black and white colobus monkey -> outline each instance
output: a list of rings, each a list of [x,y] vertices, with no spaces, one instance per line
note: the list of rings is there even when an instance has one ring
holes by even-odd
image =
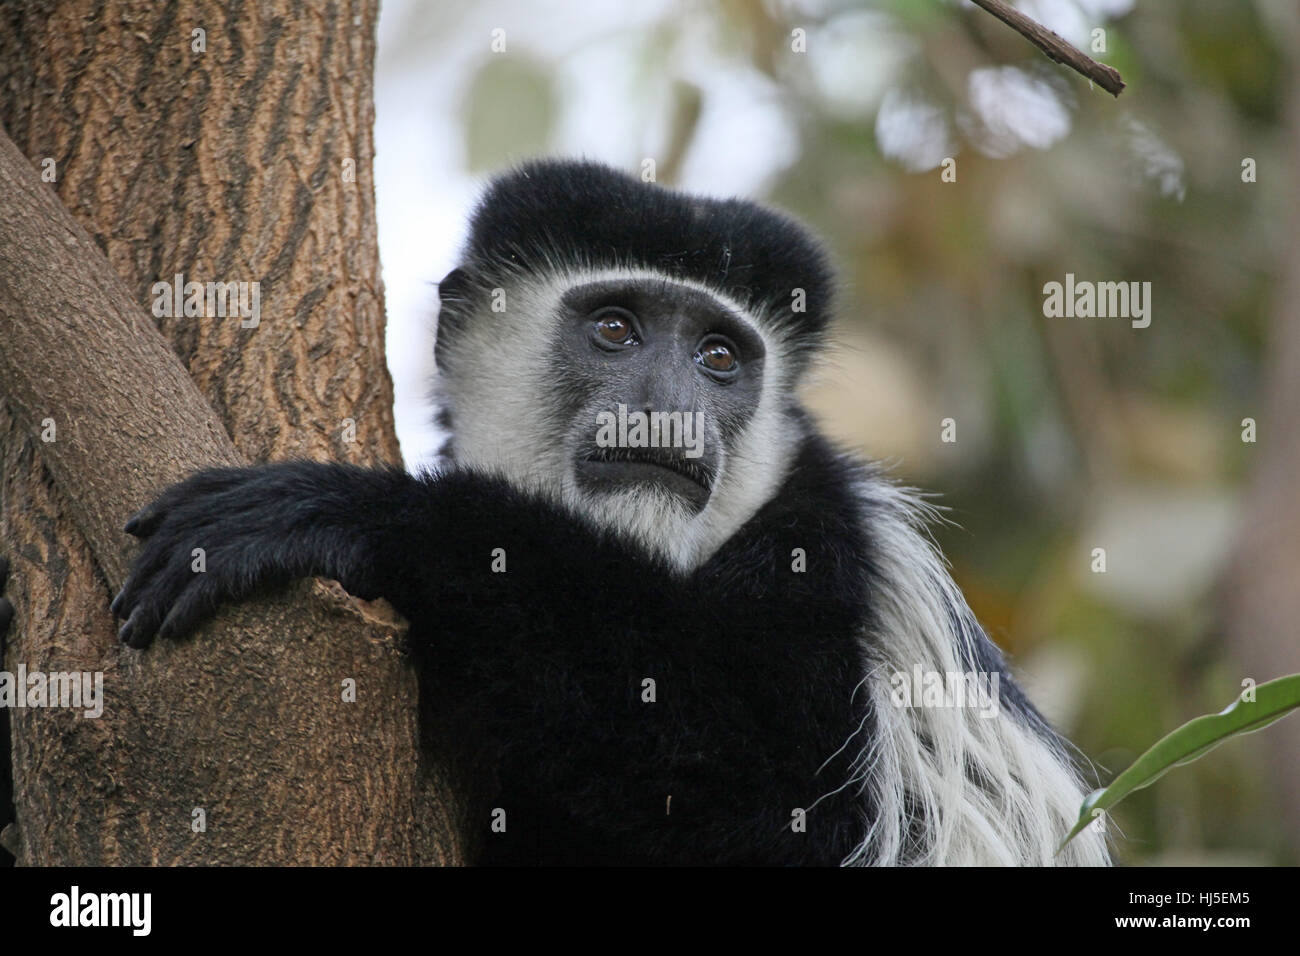
[[[590,163],[543,161],[498,177],[478,205],[461,263],[442,283],[436,359],[450,438],[447,467],[430,474],[301,462],[203,472],[168,490],[126,525],[144,543],[113,610],[124,619],[120,638],[136,648],[190,631],[220,604],[310,574],[336,579],[355,596],[388,599],[406,618],[427,704],[454,716],[459,743],[488,758],[492,778],[474,812],[489,862],[816,864],[1032,864],[1108,862],[1103,837],[1087,832],[1054,857],[1084,794],[1064,744],[1029,703],[971,613],[926,534],[927,508],[912,494],[831,448],[794,395],[825,335],[832,281],[822,249],[796,222],[747,201],[693,198]],[[915,671],[998,675],[1000,708],[900,706],[896,687]],[[636,425],[636,413],[672,413],[703,428],[692,447],[631,447],[599,439],[614,414]],[[191,572],[191,548],[206,549],[207,572]],[[494,807],[506,810],[506,832],[488,832]]]

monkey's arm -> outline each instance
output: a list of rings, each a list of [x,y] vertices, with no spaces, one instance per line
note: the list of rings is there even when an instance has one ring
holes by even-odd
[[[497,478],[463,471],[413,476],[398,468],[371,469],[342,464],[299,461],[252,467],[205,470],[169,488],[127,522],[125,531],[141,539],[141,548],[111,610],[124,620],[119,637],[131,646],[145,647],[156,637],[179,637],[191,631],[221,605],[312,575],[338,580],[348,592],[365,599],[384,597],[415,625],[426,624],[469,601],[474,608],[496,608],[499,619],[518,613],[519,626],[531,631],[537,600],[519,601],[520,585],[535,599],[573,602],[575,588],[589,587],[603,565],[609,538]],[[555,554],[572,556],[582,567],[556,562]],[[615,548],[639,569],[628,574],[642,578],[641,563]]]
[[[130,519],[124,530],[142,539],[142,547],[111,610],[125,620],[118,635],[129,646],[145,647],[156,637],[181,637],[211,615],[220,604],[247,598],[253,593],[303,577],[318,575],[338,580],[349,592],[364,598],[387,597],[402,611],[402,585],[410,575],[389,573],[382,595],[378,587],[399,549],[406,547],[415,522],[429,520],[428,482],[396,469],[367,469],[339,464],[292,462],[258,467],[207,470],[173,486]]]

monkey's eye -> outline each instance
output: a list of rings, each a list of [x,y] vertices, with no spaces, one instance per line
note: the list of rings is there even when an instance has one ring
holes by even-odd
[[[695,361],[709,370],[718,373],[729,373],[735,371],[738,365],[734,349],[726,342],[717,339],[713,339],[701,344],[694,357]]]
[[[597,334],[604,340],[610,343],[620,345],[636,344],[638,341],[635,328],[629,316],[621,312],[611,311],[605,311],[595,318],[594,327]]]

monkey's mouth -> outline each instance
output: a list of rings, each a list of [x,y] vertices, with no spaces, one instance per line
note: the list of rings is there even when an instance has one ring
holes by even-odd
[[[576,473],[579,484],[595,490],[609,490],[637,482],[650,484],[684,498],[698,510],[703,508],[710,495],[714,477],[711,470],[697,459],[691,459],[659,449],[647,448],[600,447],[591,449],[577,462]]]

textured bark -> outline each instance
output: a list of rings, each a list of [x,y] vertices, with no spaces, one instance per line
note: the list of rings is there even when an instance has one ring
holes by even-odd
[[[0,115],[31,161],[0,141],[0,435],[4,547],[15,564],[7,592],[18,612],[4,655],[5,670],[103,671],[106,709],[98,721],[56,708],[11,711],[20,863],[455,862],[459,852],[440,770],[416,771],[415,681],[401,654],[402,627],[384,604],[363,605],[320,581],[225,612],[195,640],[138,654],[118,647],[107,605],[133,550],[120,524],[158,489],[200,466],[296,455],[370,463],[398,460],[383,347],[383,309],[370,177],[375,0],[338,4],[99,3],[72,1],[7,5],[0,13]],[[227,318],[148,318],[154,281],[261,282],[261,323],[254,329]],[[32,166],[54,159],[55,186],[42,184]],[[190,51],[194,28],[206,29],[207,53]],[[357,703],[342,703],[343,679],[357,680]],[[191,832],[193,809],[205,809],[207,832]],[[46,418],[57,425],[56,442],[39,438]],[[355,181],[345,178],[344,159],[355,160]],[[355,422],[356,442],[345,441],[347,419]]]
[[[178,274],[201,281],[260,281],[263,319],[258,329],[241,328],[239,322],[162,318],[160,326],[245,456],[256,461],[292,455],[343,457],[361,463],[398,462],[391,383],[383,356],[383,308],[371,177],[373,112],[372,69],[377,2],[107,2],[49,1],[6,5],[0,36],[0,121],[32,162],[54,159],[58,196],[95,239],[142,307],[152,303],[151,284]],[[356,444],[340,441],[343,419],[357,421]],[[206,53],[192,53],[192,30],[205,30]],[[354,160],[355,182],[344,182],[344,160]]]

